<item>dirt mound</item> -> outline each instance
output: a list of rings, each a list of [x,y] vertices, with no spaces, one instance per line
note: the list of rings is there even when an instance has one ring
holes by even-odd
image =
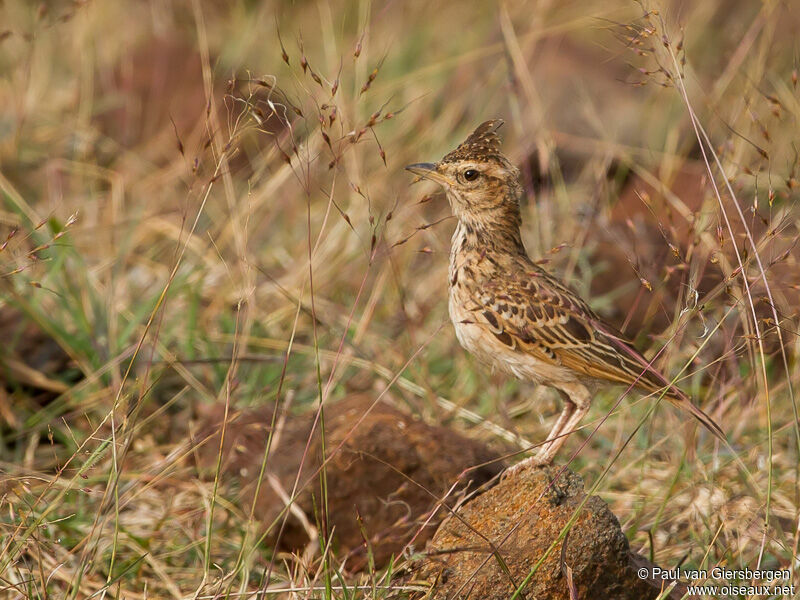
[[[484,600],[509,599],[518,587],[523,587],[521,598],[552,599],[597,598],[642,600],[659,597],[659,587],[637,576],[636,572],[646,561],[630,552],[627,540],[617,520],[603,500],[596,496],[586,497],[582,479],[575,473],[555,467],[526,468],[506,478],[499,484],[463,506],[457,514],[443,523],[428,545],[426,558],[421,564],[417,574],[434,585],[431,599],[478,598]],[[558,542],[550,549],[577,510],[578,515],[564,542]],[[534,567],[536,572],[526,581]],[[575,593],[570,597],[570,585]]]
[[[488,481],[502,470],[496,454],[481,444],[446,428],[430,426],[382,402],[374,403],[373,396],[355,395],[325,408],[325,451],[329,458],[326,472],[328,519],[328,530],[335,532],[334,548],[350,570],[360,570],[367,562],[365,535],[378,568],[407,547],[422,549],[448,511],[465,493]],[[320,476],[322,445],[318,425],[306,448],[314,418],[313,414],[286,415],[285,421],[273,431],[273,444],[254,514],[270,531],[273,544],[280,530],[280,515],[293,489],[300,470],[298,498],[294,504],[306,517],[291,512],[277,545],[283,550],[298,550],[310,543],[311,526],[318,526],[317,517],[320,513]],[[225,437],[222,471],[227,478],[237,477],[241,484],[241,501],[248,510],[252,502],[272,417],[272,406],[236,414],[230,418]],[[209,423],[198,440],[207,440],[198,449],[201,466],[208,468],[216,465],[222,412],[219,407],[207,418]]]

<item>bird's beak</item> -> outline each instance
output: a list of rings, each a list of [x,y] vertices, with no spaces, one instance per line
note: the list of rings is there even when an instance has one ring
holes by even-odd
[[[449,187],[453,183],[451,180],[440,173],[438,171],[435,164],[431,163],[415,163],[405,167],[405,169],[416,175],[421,179],[428,179]]]

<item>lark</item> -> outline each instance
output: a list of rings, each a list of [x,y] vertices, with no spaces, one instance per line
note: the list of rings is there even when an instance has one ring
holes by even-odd
[[[531,464],[550,464],[569,434],[573,432],[589,410],[593,390],[601,383],[634,386],[651,393],[665,391],[664,397],[690,413],[715,435],[725,441],[724,434],[718,425],[650,364],[619,331],[601,319],[584,300],[530,259],[522,242],[520,200],[523,190],[519,180],[519,171],[501,152],[498,130],[504,122],[498,119],[484,122],[460,145],[436,163],[416,163],[405,168],[420,177],[443,185],[452,211],[458,222],[452,238],[449,265],[449,312],[459,343],[481,361],[521,379],[556,388],[564,398],[565,405],[545,441],[535,455],[517,464],[514,471]]]

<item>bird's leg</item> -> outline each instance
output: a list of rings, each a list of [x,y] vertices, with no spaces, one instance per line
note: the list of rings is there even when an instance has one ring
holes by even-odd
[[[560,385],[559,390],[563,395],[565,402],[564,408],[550,432],[546,441],[535,455],[526,459],[507,469],[506,474],[514,473],[530,465],[546,465],[550,464],[570,433],[572,433],[589,410],[590,400],[589,390],[582,384],[575,382]]]
[[[565,402],[564,407],[553,427],[551,429],[547,439],[540,447],[536,454],[525,459],[508,468],[504,473],[504,477],[517,472],[529,466],[541,466],[550,464],[555,454],[567,436],[560,434],[574,413],[577,406],[565,395]]]

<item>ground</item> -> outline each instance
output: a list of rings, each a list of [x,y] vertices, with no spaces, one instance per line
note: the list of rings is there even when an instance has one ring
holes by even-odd
[[[730,447],[715,440],[666,403],[617,388],[598,389],[583,429],[571,436],[556,462],[569,465],[616,516],[632,550],[667,568],[790,568],[797,582],[800,429],[797,416],[798,196],[798,8],[793,3],[738,0],[469,3],[326,1],[293,3],[195,0],[124,3],[6,0],[0,4],[0,583],[13,597],[205,597],[252,593],[262,588],[297,597],[372,598],[408,594],[397,576],[425,550],[420,547],[349,573],[329,522],[326,469],[308,482],[304,517],[317,536],[292,554],[273,543],[277,522],[259,518],[246,492],[281,449],[280,420],[299,416],[311,427],[318,413],[358,393],[433,427],[443,426],[505,461],[542,440],[560,409],[558,394],[489,372],[459,347],[447,318],[446,269],[453,222],[444,197],[429,183],[413,184],[405,164],[439,159],[484,119],[503,118],[504,149],[523,173],[523,237],[530,254],[589,300],[592,307],[624,332],[724,428]],[[251,409],[271,418],[252,438],[258,450],[249,470],[226,469],[220,448],[202,463],[192,446],[210,414],[232,416]],[[279,511],[295,511],[290,489]]]

